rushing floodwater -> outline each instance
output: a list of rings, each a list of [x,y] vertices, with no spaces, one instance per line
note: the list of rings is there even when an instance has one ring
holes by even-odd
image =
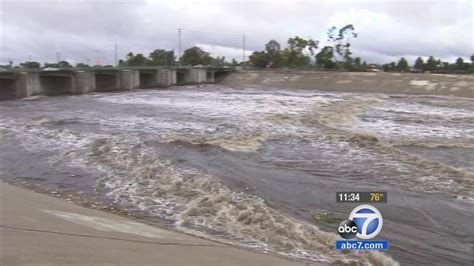
[[[380,264],[474,264],[474,100],[444,97],[326,93],[307,91],[246,88],[240,89],[209,85],[134,92],[39,98],[4,102],[0,102],[0,177],[6,182],[25,185],[68,198],[89,202],[91,207],[119,209],[141,219],[219,241],[314,261],[335,263],[354,262]],[[357,205],[335,203],[335,191],[388,191],[389,203],[376,205],[384,216],[384,228],[377,238],[390,240],[389,252],[343,253],[334,249],[336,226]],[[314,213],[325,213],[339,222],[328,219],[313,220]]]

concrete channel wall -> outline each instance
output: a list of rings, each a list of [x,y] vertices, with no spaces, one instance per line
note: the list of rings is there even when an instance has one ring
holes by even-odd
[[[132,69],[118,69],[112,68],[106,69],[76,70],[72,69],[49,71],[9,72],[0,72],[0,100],[5,100],[29,97],[35,95],[45,95],[82,94],[92,92],[100,92],[141,89],[163,87],[169,87],[175,85],[214,83],[214,75],[225,75],[232,71],[228,69],[185,68],[172,69],[154,68]]]
[[[450,95],[454,96],[474,98],[474,75],[453,75],[418,73],[354,72],[292,71],[282,71],[260,70],[258,71],[245,71],[235,72],[225,77],[220,83],[231,86],[242,87],[249,87],[256,86],[268,88],[309,89],[325,91],[355,92],[376,93],[401,94],[436,95]]]
[[[269,88],[308,89],[327,91],[406,94],[448,95],[474,98],[474,75],[419,74],[409,73],[333,72],[266,70],[245,71],[233,72],[228,69],[183,68],[179,69],[148,69],[111,69],[89,70],[72,70],[21,72],[0,72],[0,100],[22,98],[34,95],[47,95],[80,94],[92,92],[101,92],[152,88],[191,84],[214,83],[239,87],[248,87],[257,86]]]

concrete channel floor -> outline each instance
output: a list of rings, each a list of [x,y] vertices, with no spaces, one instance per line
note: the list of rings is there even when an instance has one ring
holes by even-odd
[[[282,258],[253,252],[241,249],[144,224],[119,216],[97,210],[81,207],[60,199],[12,186],[0,181],[0,265],[4,266],[11,265],[197,265],[303,265]]]

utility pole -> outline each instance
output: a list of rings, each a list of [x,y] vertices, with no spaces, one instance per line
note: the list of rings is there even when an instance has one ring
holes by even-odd
[[[246,36],[245,33],[242,37],[242,65],[246,60]]]
[[[60,59],[60,54],[58,51],[56,54],[57,63],[59,63],[61,58]]]
[[[181,44],[181,33],[182,29],[180,28],[178,28],[178,64],[181,65],[181,47],[182,49]]]
[[[118,49],[118,44],[114,44],[114,59],[115,65],[117,68],[118,64],[118,55],[117,57]]]
[[[28,57],[28,61],[30,61],[31,63],[32,57],[30,54]]]

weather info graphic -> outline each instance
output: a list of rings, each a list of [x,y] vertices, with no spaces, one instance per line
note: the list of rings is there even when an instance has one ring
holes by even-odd
[[[378,209],[370,204],[363,204],[354,208],[349,215],[348,219],[341,222],[338,228],[339,235],[346,240],[336,240],[336,249],[341,250],[387,250],[389,245],[387,240],[383,240],[373,239],[381,232],[383,225],[383,219],[382,215]],[[387,203],[387,192],[337,192],[336,194],[337,202],[346,203]]]

